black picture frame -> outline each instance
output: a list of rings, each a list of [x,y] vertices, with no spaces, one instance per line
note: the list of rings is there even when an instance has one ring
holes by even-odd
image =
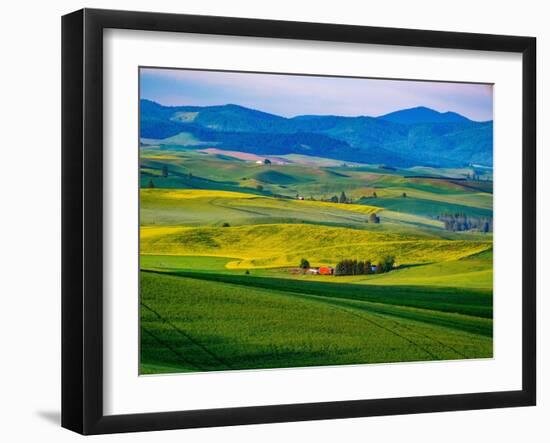
[[[525,37],[371,27],[173,14],[83,9],[64,16],[62,20],[62,426],[82,434],[96,434],[341,418],[509,407],[535,405],[536,401],[536,59],[536,38]],[[476,393],[313,403],[117,415],[105,415],[103,411],[103,302],[102,298],[103,240],[103,147],[103,31],[107,28],[306,40],[506,52],[522,54],[523,77],[522,118],[523,181],[522,236],[523,242],[522,295],[522,389],[516,391]]]

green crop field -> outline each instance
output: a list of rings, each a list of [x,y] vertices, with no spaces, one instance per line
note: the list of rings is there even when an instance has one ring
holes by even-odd
[[[492,357],[492,323],[490,319],[421,308],[414,308],[356,299],[296,292],[284,288],[256,287],[245,284],[220,282],[185,277],[141,272],[141,373],[151,373],[248,369],[430,360],[439,360]]]
[[[479,228],[450,229],[445,217],[459,217],[463,220],[492,220],[492,181],[470,179],[471,168],[390,168],[296,154],[275,156],[271,164],[259,164],[236,151],[225,154],[213,145],[181,146],[195,143],[190,133],[163,140],[145,139],[141,148],[140,237],[141,374],[462,359],[493,357],[493,232]],[[299,268],[304,258],[312,269],[322,266],[334,267],[342,260],[369,261],[375,265],[392,256],[393,262],[390,272],[349,275],[321,275]],[[182,118],[196,118],[187,112]]]

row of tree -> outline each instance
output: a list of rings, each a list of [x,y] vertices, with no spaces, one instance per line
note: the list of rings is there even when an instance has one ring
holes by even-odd
[[[334,195],[328,199],[329,202],[338,203],[352,203],[352,199],[347,197],[344,191],[342,191],[340,195],[341,196],[335,195]]]
[[[352,199],[347,197],[344,191],[342,191],[340,195],[341,196],[335,195],[334,195],[327,200],[324,201],[329,201],[335,203],[352,203],[353,201]],[[376,191],[373,191],[371,195],[372,196],[363,196],[359,198],[359,201],[378,197]],[[406,198],[407,194],[403,191],[402,196],[402,197]]]
[[[371,261],[369,260],[364,261],[355,259],[344,259],[337,263],[334,272],[335,275],[363,275],[385,273],[390,271],[394,268],[395,260],[393,256],[387,256],[378,261],[374,268]]]
[[[466,180],[477,181],[490,181],[490,178],[486,176],[482,176],[473,172],[471,175],[470,173],[466,174]]]
[[[446,230],[455,232],[460,231],[468,231],[472,230],[486,233],[489,232],[493,232],[493,217],[479,217],[471,216],[461,213],[457,213],[455,214],[445,214],[435,217],[439,220],[443,221]]]

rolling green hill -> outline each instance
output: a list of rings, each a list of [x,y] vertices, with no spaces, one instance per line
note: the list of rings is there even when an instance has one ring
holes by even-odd
[[[200,151],[168,149],[150,147],[142,149],[141,162],[141,184],[145,189],[152,180],[156,188],[214,189],[245,192],[260,195],[295,197],[299,194],[306,199],[325,200],[340,195],[343,190],[352,201],[372,206],[378,206],[401,212],[412,213],[430,218],[446,212],[459,212],[474,216],[488,215],[492,207],[492,181],[457,180],[455,171],[451,171],[452,178],[434,178],[418,176],[418,170],[388,170],[381,166],[324,166],[320,160],[314,158],[310,164],[301,157],[298,162],[282,165],[262,165],[233,158],[224,158]],[[165,165],[169,171],[168,177],[163,177],[161,171]],[[462,177],[471,174],[472,170],[463,170]],[[377,194],[378,200],[372,200],[373,193]],[[408,198],[402,198],[404,192]]]
[[[141,341],[140,373],[185,372],[374,363],[492,357],[492,320],[429,309],[424,309],[307,293],[289,292],[285,289],[252,287],[191,278],[141,272]]]
[[[493,200],[491,174],[479,178],[474,168],[399,168],[377,164],[343,163],[321,157],[292,154],[283,157],[281,163],[257,164],[257,156],[247,160],[213,150],[160,144],[140,147],[140,258],[141,374],[459,359],[490,358],[493,354],[492,233],[472,229],[461,232],[449,231],[439,217],[444,214],[491,218]],[[318,275],[305,272],[298,267],[303,258],[312,266],[333,265],[344,259],[371,260],[374,264],[384,256],[393,256],[396,265],[388,272],[365,275]],[[201,118],[200,109],[179,110],[176,119],[189,125]],[[328,125],[310,120],[309,125]]]
[[[377,207],[365,205],[341,205],[329,202],[303,201],[286,198],[277,198],[242,192],[198,190],[142,189],[141,194],[141,224],[192,226],[203,225],[220,226],[225,223],[232,225],[279,223],[322,223],[330,225],[352,226],[362,226],[367,224],[369,214],[378,211]]]

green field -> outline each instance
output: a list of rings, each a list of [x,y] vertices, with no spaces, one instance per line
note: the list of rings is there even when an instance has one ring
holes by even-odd
[[[460,214],[466,217],[492,217],[492,182],[467,180],[469,170],[428,168],[390,169],[376,165],[344,164],[323,158],[293,155],[281,156],[285,163],[266,165],[221,154],[217,150],[189,149],[166,145],[141,147],[140,248],[141,374],[459,359],[493,357],[492,233],[472,229],[459,232],[447,229],[440,217],[446,214]],[[334,266],[343,259],[370,260],[374,265],[389,255],[395,259],[391,272],[343,276],[310,274],[299,269],[300,259],[307,259],[311,267]],[[345,191],[347,203],[328,201]],[[375,213],[380,223],[372,222]]]

